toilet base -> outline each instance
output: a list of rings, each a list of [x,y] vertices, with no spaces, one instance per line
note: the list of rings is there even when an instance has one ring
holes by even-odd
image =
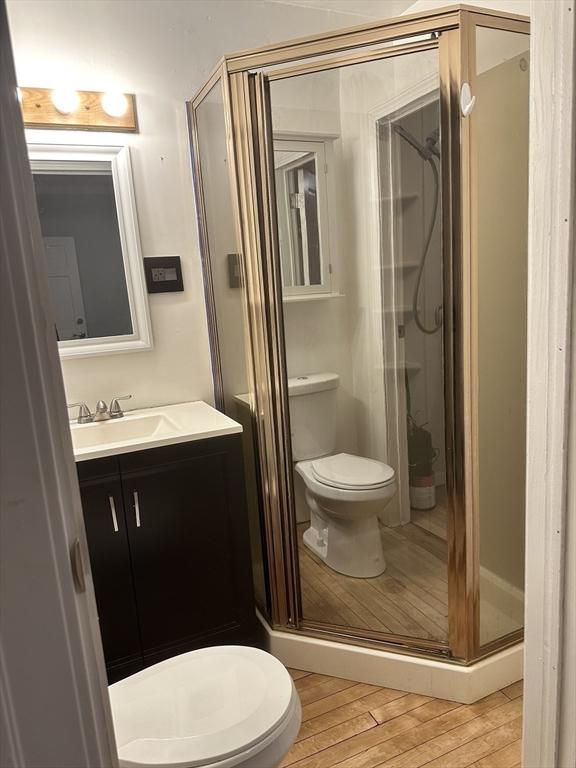
[[[327,549],[327,542],[319,536],[317,531],[311,526],[303,533],[303,540],[305,545],[319,557],[324,561],[326,561]]]
[[[311,508],[311,525],[304,533],[303,538],[304,544],[328,566],[341,574],[356,578],[374,578],[385,572],[386,566],[377,516],[359,520],[325,520],[317,511]]]

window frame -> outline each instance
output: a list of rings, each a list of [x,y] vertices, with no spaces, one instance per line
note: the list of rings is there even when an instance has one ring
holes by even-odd
[[[327,157],[327,140],[295,137],[287,138],[275,137],[273,143],[274,151],[313,153],[315,159],[319,244],[321,284],[303,285],[284,285],[284,267],[281,248],[280,255],[284,297],[295,296],[305,297],[332,293],[332,266],[330,253],[328,191],[327,176],[329,171]],[[292,230],[289,219],[290,203],[288,186],[286,182],[286,174],[298,164],[298,159],[279,168],[274,167],[274,172],[276,187],[278,230],[279,239],[289,244],[291,261],[293,253]]]

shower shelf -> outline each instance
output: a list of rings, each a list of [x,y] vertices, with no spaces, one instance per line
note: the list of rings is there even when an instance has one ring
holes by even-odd
[[[387,364],[383,367],[387,371],[400,371],[405,369],[409,373],[418,373],[422,368],[421,364],[414,362],[406,361],[405,363]]]
[[[381,198],[381,203],[400,203],[405,206],[410,204],[414,202],[419,199],[419,195],[415,194],[407,194],[393,197]]]
[[[343,298],[345,294],[337,292],[326,292],[324,293],[315,293],[317,294],[309,293],[284,295],[282,299],[283,303],[294,303],[315,301],[339,298]]]
[[[383,315],[394,315],[400,318],[404,321],[408,320],[413,316],[414,311],[412,306],[403,306],[399,307],[394,307],[383,309],[382,312]]]
[[[414,261],[412,262],[408,262],[400,263],[389,265],[384,265],[383,269],[387,271],[409,271],[417,269],[419,265],[419,262]]]

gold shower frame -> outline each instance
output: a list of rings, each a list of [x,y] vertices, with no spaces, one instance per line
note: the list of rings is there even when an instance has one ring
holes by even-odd
[[[194,98],[187,102],[216,404],[224,408],[224,393],[198,145],[197,107],[217,84],[222,88],[226,125],[229,177],[243,283],[247,368],[252,399],[251,415],[257,440],[266,547],[269,567],[270,612],[266,617],[273,628],[289,632],[463,664],[469,664],[522,640],[522,629],[480,646],[478,453],[477,392],[477,214],[474,121],[460,116],[460,83],[469,82],[474,92],[476,26],[530,34],[529,20],[523,16],[459,4],[424,13],[403,16],[224,56]],[[284,335],[272,163],[272,136],[267,83],[274,80],[429,49],[438,48],[439,62],[441,130],[443,149],[441,160],[445,315],[444,333],[448,514],[448,640],[444,642],[346,628],[302,619],[293,502],[292,471]],[[435,40],[409,42],[409,38],[435,32]],[[400,38],[406,43],[390,45]]]

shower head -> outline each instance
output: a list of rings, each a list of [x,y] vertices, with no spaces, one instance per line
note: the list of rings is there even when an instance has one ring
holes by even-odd
[[[394,124],[393,130],[416,150],[423,160],[429,160],[433,154],[440,159],[440,153],[437,145],[439,141],[440,135],[439,129],[434,129],[426,138],[424,144],[420,143],[412,134],[399,124]]]

